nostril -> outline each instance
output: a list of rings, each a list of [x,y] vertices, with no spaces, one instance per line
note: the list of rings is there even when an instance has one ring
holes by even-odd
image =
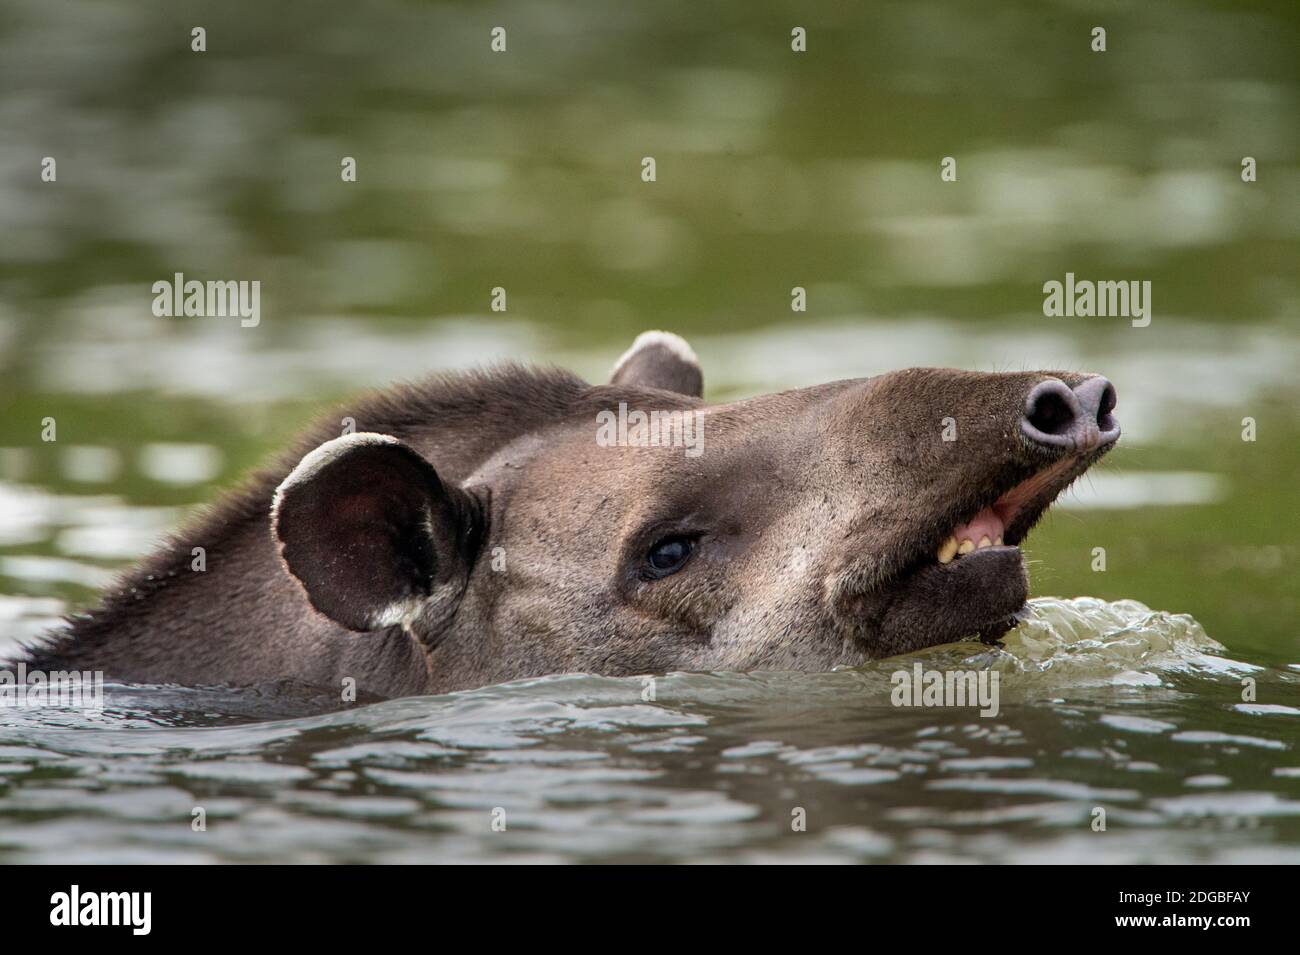
[[[1117,397],[1115,389],[1108,381],[1101,395],[1097,413],[1097,422],[1100,429],[1104,432],[1111,430],[1115,427],[1116,423],[1112,414],[1117,402]]]
[[[1117,438],[1119,426],[1113,413],[1117,400],[1116,390],[1109,380],[1101,376],[1091,376],[1073,390],[1080,409],[1081,420],[1090,423],[1095,421],[1101,440],[1113,440]]]
[[[1073,425],[1076,417],[1075,410],[1068,398],[1068,390],[1064,393],[1056,389],[1045,389],[1031,394],[1026,411],[1026,419],[1036,430],[1049,435],[1062,435],[1069,431]]]

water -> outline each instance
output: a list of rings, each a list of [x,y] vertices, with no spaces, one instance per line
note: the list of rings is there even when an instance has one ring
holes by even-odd
[[[1300,757],[1293,744],[1300,715],[1300,668],[1279,672],[1232,660],[1191,617],[1154,612],[1133,601],[1035,600],[1031,618],[998,648],[962,644],[835,673],[673,674],[658,679],[650,702],[642,680],[560,675],[442,696],[387,701],[308,716],[329,702],[306,688],[281,685],[242,691],[111,686],[104,711],[92,715],[49,708],[0,710],[0,858],[12,862],[415,861],[574,861],[771,860],[832,861],[1300,861]],[[891,674],[919,663],[926,669],[992,669],[1001,674],[1000,713],[987,719],[972,709],[895,707]],[[1240,702],[1241,680],[1252,677],[1268,706]],[[206,830],[192,829],[195,808],[204,809]],[[1091,828],[1097,808],[1105,810],[1106,831]]]
[[[1106,12],[1110,51],[1088,51],[1093,12],[1012,0],[845,5],[694,3],[369,3],[222,3],[186,11],[152,0],[0,0],[0,659],[80,606],[189,513],[278,449],[331,401],[373,385],[506,358],[559,363],[597,382],[637,332],[660,326],[685,334],[702,358],[708,398],[719,400],[911,366],[1095,369],[1117,385],[1122,445],[1062,499],[1026,543],[1033,594],[1062,594],[996,652],[971,646],[922,654],[925,664],[998,668],[1000,713],[891,707],[889,675],[911,658],[848,673],[671,675],[643,702],[641,682],[568,675],[438,698],[371,703],[340,710],[319,688],[111,688],[105,711],[0,710],[0,859],[19,860],[826,858],[888,860],[1295,861],[1300,659],[1300,384],[1300,156],[1295,59],[1300,13],[1294,4],[1154,3]],[[174,276],[262,281],[261,324],[154,317],[151,283]],[[1153,322],[1044,318],[1041,286],[1065,276],[1153,282]],[[510,53],[489,53],[488,29],[508,24]],[[808,53],[789,52],[791,25],[808,28]],[[202,21],[210,49],[192,54],[188,31]],[[957,158],[957,182],[938,180],[941,157]],[[340,157],[357,158],[358,181],[340,181]],[[640,182],[641,157],[657,158],[658,181]],[[58,158],[57,183],[36,175],[44,156]],[[808,312],[790,311],[794,285],[808,289]],[[1240,180],[1243,156],[1258,160],[1258,181]],[[488,307],[495,287],[509,291],[507,312]],[[190,830],[194,807],[207,810],[207,832]],[[1107,833],[1090,829],[1095,807],[1107,809]],[[807,831],[791,832],[793,808],[806,809]]]

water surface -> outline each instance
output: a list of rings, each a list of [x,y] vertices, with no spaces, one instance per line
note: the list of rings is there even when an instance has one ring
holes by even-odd
[[[0,710],[0,857],[8,861],[721,861],[1300,862],[1300,757],[1293,744],[1300,715],[1300,668],[1279,672],[1232,660],[1190,617],[1152,612],[1137,602],[1035,600],[1030,619],[996,648],[962,644],[835,673],[674,674],[656,679],[650,701],[644,680],[561,675],[442,696],[396,700],[305,716],[329,702],[308,688],[282,684],[247,690],[111,687],[102,714],[45,709]],[[989,669],[1000,674],[999,713],[986,718],[973,708],[905,708],[893,705],[893,673],[919,663],[926,669]],[[1241,679],[1254,679],[1267,706],[1241,703]],[[203,809],[204,831],[194,831],[195,808]]]

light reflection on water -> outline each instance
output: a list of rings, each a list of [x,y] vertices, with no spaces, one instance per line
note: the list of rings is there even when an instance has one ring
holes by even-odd
[[[1067,319],[1028,315],[975,325],[931,316],[911,316],[901,320],[851,314],[829,319],[809,318],[772,324],[759,332],[701,333],[688,336],[703,365],[709,396],[715,400],[915,367],[951,367],[990,371],[1053,369],[1101,371],[1120,386],[1126,436],[1140,440],[1168,438],[1189,410],[1240,409],[1271,390],[1291,387],[1300,358],[1300,332],[1256,323],[1206,327],[1166,316],[1160,328],[1124,330],[1105,319]],[[579,348],[532,322],[485,322],[464,318],[389,321],[380,327],[341,317],[316,319],[310,333],[275,344],[231,326],[199,318],[159,340],[156,327],[116,323],[101,315],[90,323],[105,329],[98,335],[44,343],[30,358],[28,369],[40,388],[57,393],[111,395],[143,390],[165,396],[189,396],[236,406],[387,385],[435,372],[485,366],[502,361],[543,361],[571,368],[594,382],[603,380],[626,341],[601,336]],[[204,461],[182,460],[178,449],[175,465],[203,472]],[[662,319],[665,328],[683,330],[673,319]]]
[[[563,675],[437,697],[403,699],[308,715],[332,704],[309,688],[286,685],[242,691],[112,687],[102,714],[12,708],[0,711],[0,856],[7,861],[398,861],[515,859],[520,861],[760,859],[864,861],[1300,861],[1300,800],[1294,799],[1300,677],[1229,660],[1192,618],[1152,612],[1136,602],[1035,600],[1031,619],[998,649],[968,645],[941,648],[855,670],[821,674],[680,674],[659,678],[654,701],[644,701],[642,680]],[[893,707],[891,673],[919,661],[926,669],[994,667],[1002,674],[1000,714],[986,720],[970,709]],[[1242,675],[1254,676],[1271,707],[1236,707]],[[207,830],[191,830],[193,808],[206,810]],[[1106,810],[1106,832],[1090,828],[1097,806]],[[802,808],[807,831],[790,826]]]

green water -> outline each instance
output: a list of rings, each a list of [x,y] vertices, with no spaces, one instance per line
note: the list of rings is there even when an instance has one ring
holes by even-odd
[[[1300,411],[1300,160],[1297,8],[1283,3],[1147,3],[1112,12],[1041,3],[738,4],[632,4],[50,3],[1,0],[0,42],[0,652],[89,601],[109,575],[288,438],[328,402],[366,387],[505,357],[559,363],[598,381],[636,333],[661,326],[686,335],[703,359],[708,397],[716,400],[921,364],[996,370],[1073,367],[1105,373],[1118,387],[1122,445],[1045,520],[1027,543],[1035,594],[1133,600],[1196,620],[1229,660],[1266,668],[1258,705],[1293,706],[1300,664]],[[1072,686],[1011,707],[999,720],[1035,748],[1024,775],[1076,779],[1080,761],[1067,748],[1105,754],[1127,736],[1103,721],[1128,704],[1162,707],[1172,730],[1139,737],[1156,774],[1122,772],[1110,756],[1088,763],[1090,786],[1136,792],[1148,826],[1186,835],[1176,852],[1231,856],[1211,819],[1159,808],[1215,775],[1214,798],[1261,807],[1245,855],[1300,844],[1288,817],[1295,788],[1295,717],[1242,713],[1237,675],[1193,673],[1157,704],[1140,687],[1080,703]],[[884,787],[911,810],[848,855],[923,858],[927,831],[950,833],[942,851],[973,858],[1028,857],[1044,845],[1102,860],[1075,826],[1080,805],[1034,818],[1032,792]],[[53,733],[94,729],[16,720],[0,744],[34,748],[0,776],[0,847],[28,846],[24,799],[76,791],[117,764],[61,752]],[[909,745],[908,717],[845,707],[876,726],[858,730],[847,714],[811,740],[790,700],[805,687],[779,683],[736,727],[708,715],[701,746],[711,752],[773,739],[796,748]],[[180,272],[189,278],[261,281],[261,322],[153,316],[151,284]],[[1153,321],[1044,317],[1042,284],[1065,277],[1151,281]],[[737,852],[780,852],[789,763],[774,755],[715,842]],[[69,798],[64,811],[89,855],[155,851],[161,835],[131,830],[133,798],[107,776],[100,810]],[[431,784],[407,816],[462,835],[417,843],[425,853],[527,852],[527,841],[488,843]],[[619,827],[652,804],[642,785],[619,795],[573,856],[606,857],[650,851]],[[685,757],[637,755],[628,764],[710,810],[720,789]],[[1261,737],[1284,747],[1275,762],[1248,770],[1250,743],[1177,741],[1178,731]],[[271,797],[218,779],[198,791],[241,801],[231,817],[253,826]],[[328,858],[366,856],[372,821],[320,851]],[[161,774],[169,814],[196,794],[191,776]],[[871,826],[854,800],[835,785],[835,826]],[[961,813],[989,813],[998,838],[971,842]],[[331,776],[311,770],[288,785],[308,803]],[[106,738],[129,749],[136,697]],[[523,694],[568,693],[584,708],[595,690],[544,684]],[[263,762],[311,765],[268,744]],[[1108,51],[1089,51],[1089,30],[1106,26]],[[808,52],[790,51],[790,28],[807,28]],[[490,51],[489,30],[506,26],[507,52]],[[189,50],[194,25],[207,28],[207,52]],[[807,312],[791,311],[792,287],[807,289]],[[44,156],[57,159],[57,181],[40,181]],[[1257,160],[1257,182],[1241,181],[1245,156]],[[346,156],[357,159],[357,182],[339,177]],[[939,178],[946,156],[957,160],[956,182]],[[641,180],[644,156],[656,159],[656,182]],[[507,291],[505,312],[490,308],[495,287]],[[541,835],[542,856],[569,851]]]

